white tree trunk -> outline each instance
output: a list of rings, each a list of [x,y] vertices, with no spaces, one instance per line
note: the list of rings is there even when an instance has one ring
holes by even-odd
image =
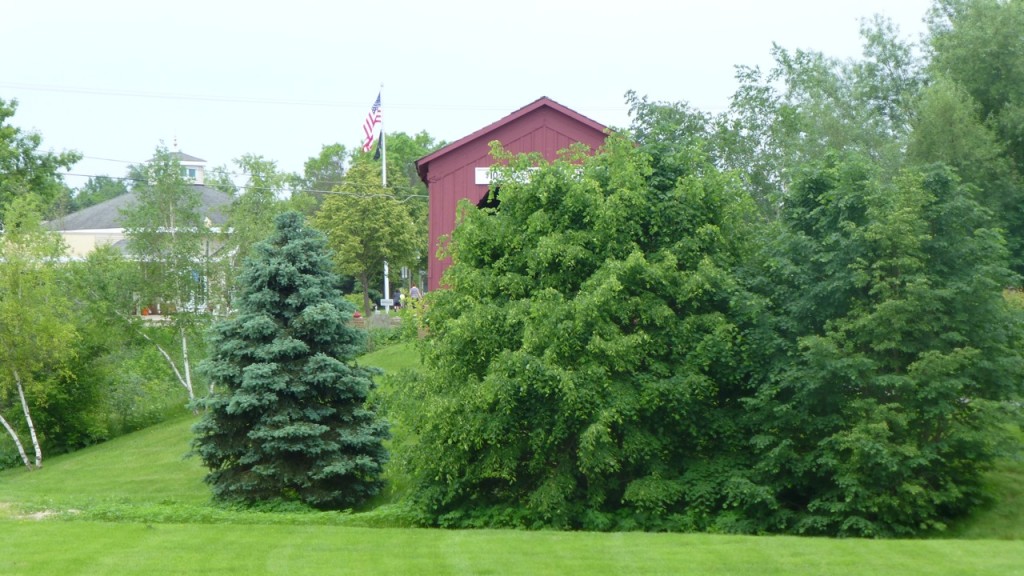
[[[20,455],[24,463],[28,470],[33,470],[30,462],[22,444],[16,432],[6,419],[0,413],[0,421],[14,441]]]
[[[179,383],[186,389],[190,401],[194,399],[193,389],[192,388],[190,379],[186,380],[182,375],[174,361],[168,353],[156,342],[142,331],[141,330],[137,332],[153,344],[169,364],[178,379]]]
[[[187,349],[184,342],[184,332],[182,328],[183,349],[186,353],[184,361],[187,377],[183,377],[176,364],[169,354],[155,341],[144,332],[136,327],[135,331],[144,338],[155,346],[171,367],[179,382],[186,390],[190,401],[194,399],[194,395],[192,386],[187,353]],[[117,314],[124,319],[131,325],[131,321],[126,318],[123,314]]]
[[[13,370],[13,373],[23,410],[24,416],[30,432],[30,436],[35,454],[35,466],[37,469],[42,467],[42,453],[41,448],[27,402],[23,385],[17,370]]]
[[[184,326],[179,326],[181,340],[183,359],[184,378],[186,383],[186,387],[190,392],[190,401],[192,398],[192,392],[193,388],[188,349],[187,338]]]

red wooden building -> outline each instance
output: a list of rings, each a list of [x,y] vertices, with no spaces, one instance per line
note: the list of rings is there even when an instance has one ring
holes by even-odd
[[[429,189],[429,227],[428,290],[438,289],[443,272],[451,263],[451,259],[437,260],[436,253],[440,237],[451,233],[454,228],[457,202],[465,198],[478,205],[486,200],[489,187],[489,169],[493,162],[490,156],[490,142],[497,140],[511,153],[539,152],[548,162],[556,159],[558,151],[568,148],[571,143],[581,142],[595,150],[603,144],[606,136],[606,127],[546,97],[543,97],[501,119],[418,160],[416,164],[419,176]]]

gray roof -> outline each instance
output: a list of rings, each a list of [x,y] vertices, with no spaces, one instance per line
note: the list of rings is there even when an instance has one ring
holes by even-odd
[[[206,160],[178,151],[170,153],[174,158],[180,162],[184,161],[187,162],[204,162],[205,164]]]
[[[51,230],[69,231],[74,230],[91,230],[123,228],[120,222],[121,211],[135,204],[136,199],[134,193],[128,193],[45,223],[46,227]],[[203,185],[191,185],[200,192],[200,212],[202,216],[207,217],[216,225],[225,224],[227,208],[233,200],[231,195]]]
[[[169,152],[169,156],[179,162],[198,163],[204,163],[208,162],[204,159],[199,158],[180,151]],[[157,160],[155,157],[148,160],[149,164]]]

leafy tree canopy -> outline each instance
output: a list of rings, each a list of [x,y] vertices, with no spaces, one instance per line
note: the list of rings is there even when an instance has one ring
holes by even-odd
[[[234,181],[233,174],[226,165],[218,165],[205,171],[204,184],[234,197],[238,192],[238,186]]]
[[[1024,37],[1019,33],[1024,27],[1024,3],[1019,0],[936,0],[929,19],[932,54],[931,68],[936,76],[947,76],[963,87],[979,105],[981,118],[999,133],[1016,165],[1018,171],[1024,172],[1024,103],[1020,96],[1024,91]]]
[[[104,176],[90,177],[85,184],[75,192],[70,211],[77,211],[128,193],[129,190],[123,179]]]
[[[327,235],[329,246],[333,252],[337,268],[340,273],[356,277],[362,283],[364,300],[363,313],[369,315],[371,308],[368,287],[371,279],[383,268],[385,262],[394,267],[413,263],[421,246],[417,228],[409,213],[408,204],[396,196],[394,189],[382,187],[380,176],[380,165],[367,157],[356,161],[346,175],[343,183],[324,201],[313,220],[313,224]]]
[[[122,211],[121,218],[128,241],[129,251],[138,258],[146,276],[140,287],[143,299],[151,302],[158,301],[179,308],[196,298],[201,289],[195,273],[204,252],[204,239],[211,233],[201,217],[199,191],[184,179],[179,162],[167,149],[161,147],[156,150],[154,157],[149,163],[134,168],[140,176],[133,189],[136,199],[136,203]]]
[[[303,191],[310,194],[321,203],[326,193],[331,191],[342,183],[347,165],[348,159],[348,153],[344,145],[337,143],[322,146],[320,152],[317,156],[309,158],[304,164],[303,175],[293,177],[292,188]]]
[[[998,224],[1006,233],[1014,270],[1024,273],[1024,104],[1020,96],[1024,91],[1024,37],[1019,33],[1024,25],[1024,2],[988,0],[938,0],[929,15],[931,60],[928,69],[934,80],[921,97],[910,154],[917,163],[942,163],[953,168],[964,182],[973,187],[976,199],[996,214]]]
[[[908,535],[927,529],[937,529],[978,502],[981,474],[999,454],[1010,421],[1006,402],[1020,396],[1023,367],[1021,317],[1008,308],[1001,291],[1013,281],[1003,240],[988,214],[947,169],[939,168],[925,174],[907,173],[892,181],[877,176],[878,167],[859,157],[834,155],[810,166],[795,180],[793,197],[783,214],[785,222],[764,245],[767,258],[763,276],[778,314],[778,331],[790,352],[780,358],[776,377],[747,405],[764,420],[752,443],[759,448],[758,482],[773,488],[777,503],[768,523],[798,532],[871,536]]]
[[[900,37],[898,28],[888,19],[876,17],[862,23],[863,58],[845,61],[837,60],[817,51],[788,49],[777,45],[771,50],[776,64],[767,71],[748,66],[737,66],[738,87],[728,111],[715,118],[709,136],[709,147],[721,166],[737,171],[747,189],[769,216],[775,216],[789,193],[793,178],[805,162],[819,158],[823,150],[856,150],[885,168],[887,174],[893,175],[900,169],[915,98],[924,82],[923,63],[912,45]]]
[[[4,215],[5,230],[0,238],[0,367],[0,419],[18,447],[25,465],[30,468],[42,467],[44,431],[37,430],[32,414],[35,408],[46,405],[48,397],[56,395],[61,373],[72,356],[78,335],[70,318],[71,306],[67,294],[58,283],[57,265],[66,251],[61,236],[41,228],[42,205],[38,198],[30,194],[14,198]],[[35,453],[34,463],[30,465],[18,435],[10,423],[10,410],[19,407]]]
[[[708,508],[731,496],[717,493],[733,475],[742,480],[744,461],[736,449],[747,436],[736,416],[750,378],[742,328],[761,304],[738,284],[732,270],[743,257],[752,207],[729,176],[718,173],[696,148],[675,160],[675,179],[664,173],[655,181],[651,155],[621,136],[612,136],[605,151],[590,159],[578,147],[550,165],[534,157],[506,158],[510,164],[499,184],[498,208],[481,210],[464,203],[450,245],[454,263],[443,280],[450,288],[433,293],[426,318],[432,335],[425,347],[426,374],[407,383],[416,406],[401,411],[400,421],[411,426],[418,441],[407,456],[417,483],[416,499],[430,523],[455,526],[503,525],[598,529],[703,526]]]
[[[235,160],[235,164],[247,178],[246,183],[235,197],[229,210],[228,228],[230,232],[226,239],[239,262],[249,255],[252,246],[268,238],[274,229],[273,221],[275,216],[287,210],[288,188],[288,176],[277,169],[276,162],[251,154],[247,154]]]
[[[39,150],[43,140],[39,134],[32,132],[25,132],[9,123],[17,109],[17,100],[5,101],[0,98],[0,214],[3,214],[14,199],[30,193],[36,195],[44,207],[44,214],[49,212],[55,201],[67,195],[67,189],[58,172],[63,169],[69,169],[82,157],[79,153],[66,151],[58,154]]]

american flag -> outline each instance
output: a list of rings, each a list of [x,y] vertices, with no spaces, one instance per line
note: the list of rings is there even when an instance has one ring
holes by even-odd
[[[365,135],[365,139],[363,147],[363,152],[369,152],[372,148],[375,137],[375,128],[382,121],[380,92],[378,95],[369,112],[363,126]]]

